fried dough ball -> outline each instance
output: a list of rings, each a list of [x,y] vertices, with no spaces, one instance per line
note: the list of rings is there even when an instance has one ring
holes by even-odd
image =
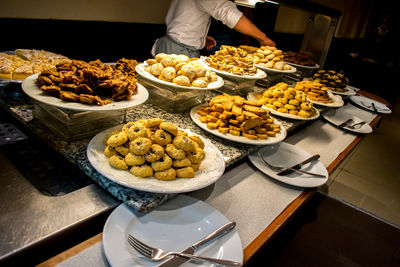
[[[180,76],[175,77],[172,82],[179,85],[184,86],[189,86],[191,85],[190,80],[189,78],[183,75],[178,75]]]
[[[162,70],[161,75],[168,80],[173,80],[176,76],[176,72],[175,68],[171,67],[167,67]]]
[[[164,68],[163,64],[159,63],[154,63],[156,64],[151,65],[150,69],[150,73],[155,76],[157,76],[161,75],[161,73]]]

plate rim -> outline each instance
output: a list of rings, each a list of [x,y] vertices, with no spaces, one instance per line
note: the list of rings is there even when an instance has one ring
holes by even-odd
[[[274,123],[278,124],[280,125],[280,129],[281,131],[278,139],[271,141],[273,142],[267,141],[273,138],[278,138],[276,137],[269,137],[266,139],[256,140],[252,140],[242,136],[237,137],[233,136],[231,137],[225,134],[219,133],[218,130],[212,130],[208,129],[206,125],[198,120],[197,116],[199,116],[196,112],[197,109],[203,106],[209,106],[206,104],[199,104],[199,105],[192,107],[190,111],[190,116],[193,122],[198,126],[209,133],[229,141],[245,144],[256,145],[272,145],[283,141],[287,136],[287,132],[286,130],[280,122],[274,119]]]
[[[367,123],[358,129],[354,129],[346,127],[341,127],[341,128],[352,132],[364,134],[368,134],[373,132],[373,128]],[[337,124],[333,122],[329,115],[329,113],[335,111],[334,109],[328,111],[322,115],[324,119],[325,119],[332,124],[339,127],[340,123]],[[348,115],[350,116],[349,118],[350,120],[350,117],[355,118],[356,118],[360,121],[362,121],[362,119],[354,115],[350,114]],[[363,128],[367,130],[365,131],[358,131]]]
[[[118,226],[121,230],[120,233],[125,236],[128,229],[127,229],[133,218],[141,216],[151,215],[151,212],[158,212],[160,208],[167,208],[176,203],[177,202],[184,206],[178,208],[179,210],[184,211],[188,209],[195,209],[200,210],[202,209],[208,212],[209,216],[203,216],[204,219],[213,220],[215,224],[222,225],[229,222],[229,219],[217,209],[204,201],[195,198],[184,194],[179,194],[167,202],[151,211],[149,213],[143,214],[131,208],[126,204],[122,203],[111,212],[103,227],[102,238],[103,236],[102,246],[105,256],[111,265],[115,263],[108,248],[109,238],[114,226],[113,223],[117,216],[121,216],[120,213],[124,213],[129,211],[132,216],[128,219],[121,222]],[[238,258],[231,258],[228,260],[233,260],[243,262],[243,247],[237,229],[232,229],[232,231],[220,239],[225,238],[224,243],[229,242],[228,245],[233,245],[238,249],[231,254]],[[124,248],[126,247],[125,243],[120,245]],[[154,262],[155,267],[160,262]],[[134,255],[129,254],[129,258]],[[125,237],[121,238],[125,240]]]
[[[38,77],[40,73],[36,73],[27,77],[22,83],[22,89],[25,94],[36,101],[59,108],[76,111],[106,111],[128,109],[138,105],[142,104],[148,100],[149,94],[146,88],[137,81],[138,93],[132,96],[132,98],[128,100],[117,101],[113,101],[109,104],[101,106],[95,105],[91,105],[75,102],[70,102],[64,101],[54,96],[45,95],[35,83],[34,80]],[[135,102],[135,95],[137,98],[138,94],[141,97],[139,101]],[[47,101],[49,99],[50,99],[56,102]],[[120,103],[128,103],[125,105]],[[32,90],[37,90],[36,92]]]
[[[217,75],[217,81],[209,83],[207,88],[201,88],[190,86],[184,86],[161,80],[144,70],[144,68],[149,65],[146,63],[141,63],[137,65],[136,64],[135,69],[138,75],[142,78],[148,80],[157,84],[167,86],[178,89],[189,90],[195,90],[200,91],[205,90],[203,91],[210,90],[216,90],[220,88],[224,85],[224,81],[221,77]]]
[[[137,186],[119,180],[113,177],[111,177],[100,168],[97,168],[97,164],[91,156],[93,144],[96,142],[102,142],[103,138],[102,139],[103,135],[121,128],[125,124],[121,124],[109,128],[102,131],[95,135],[89,142],[86,151],[86,155],[90,164],[93,168],[107,179],[116,183],[123,186],[137,190],[146,192],[167,194],[176,193],[184,193],[193,191],[201,189],[210,185],[214,183],[221,178],[225,170],[226,166],[225,162],[224,157],[219,149],[208,139],[202,136],[201,136],[206,146],[208,146],[217,154],[217,158],[220,159],[220,165],[217,171],[218,171],[208,183],[195,185],[191,187],[183,189],[175,189],[155,188],[145,189],[141,186]],[[189,133],[193,133],[190,129],[182,129]],[[119,170],[115,169],[116,172],[120,171],[129,172],[128,170]],[[132,174],[129,174],[133,177],[140,179],[142,178],[137,177]],[[172,185],[175,181],[166,181]],[[99,154],[106,157],[103,153]],[[193,179],[199,178],[195,176]],[[117,177],[117,174],[112,175]],[[184,178],[178,178],[181,179],[186,179]],[[151,177],[153,179],[157,178]],[[102,159],[106,160],[105,158]]]
[[[295,115],[287,113],[283,113],[279,112],[276,110],[269,108],[264,105],[262,107],[265,109],[269,110],[271,113],[272,114],[281,117],[289,119],[302,120],[312,120],[317,119],[320,117],[320,113],[318,109],[313,106],[313,108],[316,114],[317,115],[309,118],[305,118],[298,115]],[[247,99],[250,100],[257,97],[254,96],[256,95],[251,95],[256,93],[252,92],[249,92],[247,96]]]
[[[370,111],[374,112],[375,111],[371,108],[365,106],[360,103],[357,103],[359,102],[354,99],[357,99],[362,98],[368,100],[366,101],[374,102],[374,104],[376,104],[380,105],[385,108],[389,110],[388,111],[380,112],[377,113],[386,114],[391,114],[392,112],[392,110],[383,103],[369,98],[364,96],[358,95],[352,95],[354,96],[350,96],[350,100],[355,104],[358,106]]]
[[[267,74],[262,70],[257,68],[257,73],[254,75],[240,75],[229,73],[224,71],[218,70],[208,65],[208,64],[205,60],[206,57],[202,55],[201,59],[204,64],[212,71],[216,72],[216,73],[222,75],[220,76],[227,77],[232,79],[241,80],[254,80],[263,79],[267,77]]]
[[[266,149],[268,147],[262,147],[253,153],[248,155],[248,158],[257,169],[264,174],[273,179],[281,182],[287,184],[294,186],[306,188],[313,188],[321,186],[327,182],[329,178],[329,174],[326,168],[319,159],[317,164],[320,164],[324,168],[324,172],[326,176],[325,179],[319,178],[302,178],[307,180],[312,179],[317,182],[312,185],[305,185],[301,183],[298,179],[302,177],[290,177],[274,175],[273,176],[268,173],[266,173],[263,169],[258,167],[258,162],[262,167],[263,165],[257,154],[259,150]],[[307,157],[312,156],[308,151],[286,142],[282,142],[275,145],[283,146],[287,146],[296,151],[299,151]]]

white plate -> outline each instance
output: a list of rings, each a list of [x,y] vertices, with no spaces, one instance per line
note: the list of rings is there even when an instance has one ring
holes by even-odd
[[[145,70],[145,69],[148,64],[146,63],[140,63],[142,64],[138,64],[135,68],[136,72],[142,77],[147,79],[154,83],[168,86],[174,88],[190,90],[212,90],[217,89],[223,86],[224,83],[222,78],[217,76],[217,81],[209,83],[207,87],[205,88],[201,88],[190,86],[184,86],[178,85],[174,83],[161,80]]]
[[[312,120],[317,119],[320,115],[319,110],[314,107],[313,108],[314,111],[313,116],[307,118],[299,116],[300,115],[294,115],[292,114],[279,112],[276,110],[266,107],[263,105],[262,107],[270,111],[271,113],[271,114],[285,118],[293,119],[298,120]],[[249,101],[250,100],[257,100],[257,98],[254,94],[253,92],[250,92],[247,97]]]
[[[290,65],[291,69],[289,70],[280,70],[269,68],[267,68],[263,66],[256,64],[255,65],[256,67],[268,73],[269,74],[281,74],[294,73],[298,70],[295,67],[291,66]]]
[[[217,130],[212,130],[208,128],[207,129],[207,125],[199,120],[200,116],[200,115],[196,113],[196,110],[201,107],[208,106],[204,104],[193,107],[190,112],[190,115],[195,124],[197,125],[204,130],[208,132],[224,139],[240,143],[256,145],[269,145],[278,143],[285,139],[287,134],[286,130],[281,124],[280,126],[280,133],[277,133],[275,137],[269,137],[266,139],[260,139],[254,140],[241,136],[236,136],[229,134],[225,134],[221,133]],[[278,121],[274,121],[275,124],[280,124]]]
[[[267,76],[265,72],[259,69],[257,69],[257,73],[256,73],[253,75],[240,75],[234,74],[216,69],[209,66],[205,60],[205,57],[201,57],[202,60],[205,65],[212,71],[213,71],[223,77],[233,80],[256,80],[266,78],[266,76]]]
[[[76,102],[72,102],[64,101],[56,97],[45,94],[36,84],[35,82],[39,74],[35,74],[28,77],[23,81],[22,86],[23,91],[30,97],[40,102],[57,107],[70,110],[83,111],[103,111],[114,110],[127,109],[143,103],[146,101],[149,95],[147,89],[137,82],[138,88],[138,93],[132,96],[130,100],[117,101],[113,101],[109,104],[101,106],[85,104]]]
[[[293,63],[285,61],[288,64],[300,69],[318,69],[320,66],[317,64],[316,64],[313,66],[306,66]]]
[[[100,173],[107,178],[121,185],[138,190],[157,193],[180,193],[198,190],[212,184],[216,181],[223,175],[225,168],[225,162],[221,153],[218,148],[213,145],[210,140],[201,137],[204,142],[205,146],[204,150],[205,154],[205,159],[201,162],[199,170],[195,172],[195,177],[190,179],[180,178],[170,181],[164,181],[153,178],[140,178],[133,175],[127,170],[122,170],[114,168],[108,163],[108,159],[103,152],[105,148],[103,141],[106,135],[107,134],[116,130],[121,129],[123,125],[119,125],[103,131],[92,138],[88,145],[87,152],[88,159],[92,166]],[[197,135],[188,130],[184,129],[189,135]]]
[[[334,95],[329,91],[327,92],[329,96],[329,97],[333,99],[333,102],[329,103],[323,103],[315,101],[313,101],[308,98],[309,101],[314,104],[322,106],[331,107],[340,107],[344,105],[344,102],[341,96],[339,95]]]
[[[291,185],[302,187],[317,187],[326,183],[329,175],[326,169],[320,161],[314,161],[302,167],[303,170],[324,175],[325,175],[325,178],[321,178],[305,174],[294,172],[284,176],[279,176],[261,161],[256,151],[255,153],[249,155],[249,160],[262,172],[272,178]],[[291,166],[300,162],[308,158],[312,155],[302,149],[290,144],[283,142],[272,146],[266,146],[260,149],[260,151],[266,161],[273,165],[282,166]]]
[[[333,124],[337,126],[346,121],[349,119],[351,119],[354,121],[350,124],[352,124],[364,121],[363,120],[351,114],[350,114],[343,109],[331,109],[326,112],[322,115],[326,120]],[[369,124],[367,123],[366,123],[357,129],[347,128],[349,127],[342,127],[345,129],[353,132],[365,134],[371,133],[373,130]]]
[[[374,112],[374,110],[372,107],[372,103],[374,103],[379,113],[388,114],[389,114],[392,112],[390,108],[389,108],[384,104],[380,102],[373,100],[363,96],[350,96],[350,100],[359,106]]]
[[[204,202],[193,198],[186,195],[180,194],[154,210],[146,214],[142,214],[130,208],[126,205],[122,204],[113,211],[105,223],[102,242],[105,255],[111,266],[121,267],[142,266],[155,266],[162,262],[154,262],[146,258],[133,249],[131,249],[126,241],[128,233],[151,246],[160,248],[170,251],[180,251],[188,247],[228,222],[227,218],[217,210]],[[243,250],[239,236],[234,228],[231,232],[201,248],[195,253],[197,255],[241,262],[243,261]],[[183,266],[200,266],[187,261]],[[205,263],[203,266],[211,266]]]
[[[327,90],[330,92],[334,94],[346,96],[349,96],[356,95],[356,91],[355,91],[349,87],[347,85],[345,89],[347,89],[346,91],[342,92],[331,90]]]

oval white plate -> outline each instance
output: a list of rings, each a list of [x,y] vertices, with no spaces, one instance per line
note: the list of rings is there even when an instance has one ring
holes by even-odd
[[[266,139],[260,139],[254,140],[241,136],[235,136],[233,135],[220,133],[218,130],[212,130],[207,128],[207,125],[199,120],[200,116],[200,115],[196,113],[196,110],[201,107],[208,106],[205,104],[204,104],[193,107],[190,112],[190,115],[194,123],[204,130],[208,132],[224,139],[240,143],[256,145],[269,145],[278,143],[285,139],[287,134],[286,130],[281,124],[280,126],[280,133],[277,133],[275,137],[269,137]],[[276,124],[280,124],[278,121],[273,122]]]
[[[133,175],[127,170],[122,170],[114,168],[108,163],[108,159],[103,152],[105,148],[103,141],[106,135],[109,133],[122,128],[122,125],[118,125],[101,132],[92,138],[88,145],[87,152],[88,159],[92,166],[100,173],[107,178],[121,185],[138,190],[157,193],[182,193],[197,190],[205,187],[215,182],[223,175],[225,168],[225,162],[221,153],[218,148],[213,145],[210,140],[200,137],[204,142],[205,146],[204,150],[205,154],[205,158],[200,165],[199,170],[195,172],[195,177],[190,179],[180,178],[170,181],[165,181],[159,180],[153,177],[149,178],[140,178]],[[188,130],[184,129],[189,135],[197,135]]]
[[[344,105],[344,102],[341,96],[332,94],[329,90],[328,92],[328,94],[333,100],[333,102],[329,103],[323,103],[311,100],[308,98],[309,101],[314,104],[322,106],[331,107],[340,107]]]
[[[228,222],[227,218],[217,210],[204,202],[193,198],[186,195],[180,194],[154,210],[146,214],[142,214],[130,208],[126,205],[122,204],[113,211],[106,222],[103,231],[103,247],[105,255],[111,266],[125,267],[138,266],[156,266],[162,262],[154,262],[141,255],[133,249],[131,249],[126,241],[128,233],[151,246],[160,248],[170,251],[180,251],[188,247]],[[231,232],[207,245],[199,249],[195,254],[198,255],[223,259],[241,262],[243,261],[243,250],[239,236],[235,228]],[[188,261],[184,266],[200,266]]]
[[[137,82],[138,88],[138,93],[132,96],[130,100],[117,101],[113,101],[109,104],[101,106],[97,105],[92,105],[75,102],[64,101],[56,97],[45,94],[36,84],[35,82],[39,74],[35,74],[28,77],[23,81],[22,86],[23,91],[30,97],[40,102],[57,107],[66,109],[70,110],[83,111],[101,111],[114,110],[127,109],[143,103],[147,100],[149,95],[147,89]]]
[[[147,63],[140,63],[142,64],[138,64],[135,68],[136,72],[142,77],[147,79],[154,83],[168,86],[174,88],[190,90],[212,90],[217,89],[223,86],[224,84],[223,80],[221,77],[217,76],[217,81],[209,83],[207,87],[205,88],[201,88],[190,86],[184,86],[178,85],[174,83],[161,80],[145,70]]]
[[[256,80],[266,78],[267,75],[266,74],[264,71],[257,69],[257,73],[256,73],[253,75],[240,75],[234,74],[216,69],[209,66],[205,60],[205,57],[201,57],[201,59],[206,66],[212,71],[213,71],[223,77],[228,78],[226,79],[241,80]]]
[[[374,112],[374,110],[372,107],[372,103],[374,103],[379,113],[388,114],[389,114],[392,112],[390,108],[389,108],[384,104],[380,102],[373,100],[363,96],[350,96],[350,100],[357,105],[364,108]]]
[[[256,67],[268,73],[269,74],[281,74],[294,73],[298,70],[294,67],[292,65],[290,70],[280,70],[269,68],[267,68],[263,66],[256,64],[255,65]]]
[[[322,115],[326,120],[333,124],[337,126],[346,121],[349,119],[351,119],[354,121],[350,124],[354,124],[363,121],[363,120],[353,115],[348,113],[342,109],[331,109],[326,112]],[[354,129],[346,127],[342,127],[347,130],[358,133],[367,134],[372,132],[373,130],[371,126],[367,123],[363,124],[360,128]]]
[[[349,96],[356,95],[356,92],[352,89],[350,87],[346,86],[346,88],[347,90],[343,92],[335,91],[331,90],[327,90],[330,92],[334,94],[346,96]]]
[[[285,61],[288,64],[300,69],[318,69],[320,66],[317,64],[316,64],[313,66],[306,66],[293,63]]]
[[[313,108],[314,111],[313,116],[307,118],[299,116],[300,115],[294,115],[292,114],[279,112],[276,110],[266,107],[263,104],[263,107],[271,112],[271,114],[285,118],[299,120],[312,120],[317,119],[320,115],[319,110],[314,107]],[[250,92],[247,97],[249,101],[250,100],[257,100],[257,98],[254,93]]]
[[[307,171],[324,175],[327,177],[321,178],[305,174],[294,172],[284,176],[279,176],[261,161],[256,151],[248,156],[250,161],[262,172],[272,178],[291,185],[302,187],[317,187],[322,185],[327,182],[329,176],[327,170],[320,161],[315,161],[306,165],[301,168]],[[266,161],[273,165],[282,166],[291,166],[300,162],[306,159],[312,155],[302,149],[290,144],[283,142],[272,146],[265,146],[259,150]]]

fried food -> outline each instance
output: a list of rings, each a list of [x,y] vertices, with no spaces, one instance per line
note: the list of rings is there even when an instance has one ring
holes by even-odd
[[[207,125],[207,128],[211,130],[218,130],[218,132],[225,134],[230,134],[236,136],[242,136],[251,139],[265,139],[269,136],[275,136],[276,133],[280,132],[280,124],[274,124],[274,119],[270,115],[268,110],[261,108],[262,103],[255,101],[249,101],[239,96],[230,96],[225,94],[214,97],[210,100],[208,106],[197,109],[196,113],[200,115],[199,120]],[[276,131],[272,134],[265,134],[269,132],[272,133],[272,131]]]
[[[201,163],[204,159],[206,155],[204,150],[204,141],[198,136],[189,136],[187,132],[178,129],[177,125],[169,122],[164,122],[162,119],[156,118],[145,120],[140,120],[126,123],[121,130],[109,134],[105,139],[105,146],[104,153],[112,167],[123,170],[129,170],[131,174],[141,178],[154,176],[156,178],[162,180],[173,180],[177,178],[193,178]],[[159,138],[164,135],[162,142],[155,140],[155,136],[158,131]],[[133,135],[133,133],[140,133],[139,135]]]
[[[35,82],[44,92],[50,95],[58,97],[65,101],[78,102],[91,105],[103,105],[110,104],[111,101],[102,97],[109,98],[114,101],[119,101],[129,99],[138,92],[136,73],[134,67],[138,64],[136,60],[122,58],[118,60],[115,66],[103,64],[100,60],[92,61],[88,63],[78,60],[72,60],[68,62],[64,62],[59,64],[54,68],[42,71]]]
[[[307,100],[307,94],[302,90],[297,87],[291,89],[287,84],[282,82],[270,87],[261,94],[257,95],[257,99],[266,107],[277,111],[282,113],[286,113],[303,117],[307,118],[314,115],[314,111],[313,106],[311,102]]]
[[[308,98],[312,101],[318,102],[321,103],[331,103],[334,101],[333,100],[329,95],[327,91],[328,88],[321,83],[314,81],[301,81],[296,83],[295,89],[306,93]]]

